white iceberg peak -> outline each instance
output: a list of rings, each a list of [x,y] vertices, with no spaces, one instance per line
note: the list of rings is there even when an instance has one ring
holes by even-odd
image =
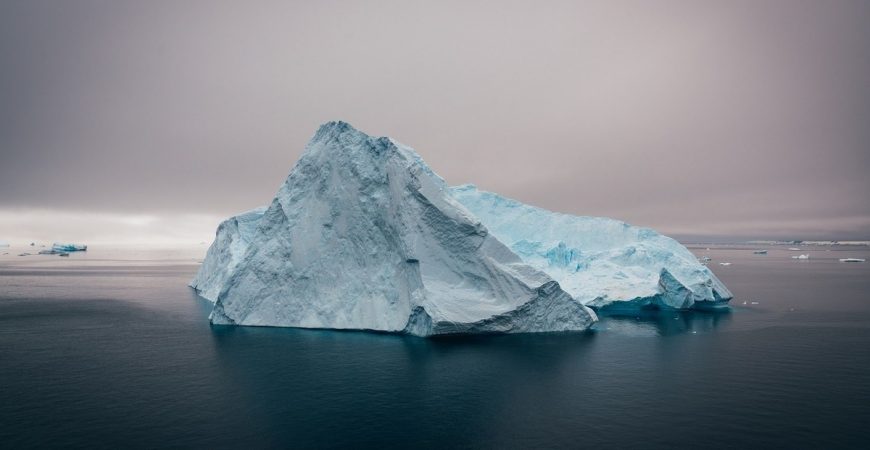
[[[495,238],[471,214],[450,196],[443,179],[434,174],[414,151],[388,138],[373,138],[342,122],[331,122],[321,126],[265,212],[242,215],[223,223],[198,275],[191,283],[202,295],[216,302],[210,319],[216,324],[227,324],[376,330],[402,332],[424,336],[455,333],[572,331],[588,329],[596,315],[568,295],[549,276],[527,264]]]

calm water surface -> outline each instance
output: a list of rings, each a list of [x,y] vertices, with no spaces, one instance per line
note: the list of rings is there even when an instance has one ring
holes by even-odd
[[[283,329],[210,327],[206,318],[210,305],[186,287],[206,249],[201,246],[177,250],[93,249],[67,258],[16,255],[31,248],[0,249],[0,284],[0,440],[3,448],[48,447],[128,448],[179,447],[331,447],[604,448],[674,447],[735,448],[774,446],[793,448],[867,448],[870,429],[870,263],[840,264],[838,257],[870,257],[868,249],[811,249],[808,262],[789,258],[798,253],[776,248],[767,255],[753,255],[749,248],[693,248],[694,253],[712,256],[711,267],[736,295],[730,313],[666,313],[604,319],[592,333],[424,339],[384,334]]]

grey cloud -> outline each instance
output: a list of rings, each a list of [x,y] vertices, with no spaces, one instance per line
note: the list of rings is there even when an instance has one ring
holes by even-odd
[[[390,136],[417,149],[436,171],[453,184],[467,182],[551,209],[578,214],[610,216],[680,234],[815,238],[870,238],[870,121],[870,58],[867,51],[870,5],[861,1],[469,2],[312,2],[120,1],[4,1],[0,11],[0,209],[29,208],[132,214],[229,214],[268,202],[320,122],[340,118],[369,133]]]

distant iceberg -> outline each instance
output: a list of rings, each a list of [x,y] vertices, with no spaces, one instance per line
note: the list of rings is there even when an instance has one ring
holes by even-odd
[[[732,293],[682,245],[649,229],[633,227],[611,219],[579,217],[549,212],[466,186],[449,188],[413,150],[388,138],[373,138],[342,122],[331,122],[320,127],[270,205],[224,220],[191,286],[203,297],[215,303],[209,320],[215,324],[377,330],[428,336],[444,334],[582,331],[598,319],[591,308],[607,309],[610,305],[683,309],[726,304]]]
[[[58,242],[52,244],[52,250],[55,252],[68,252],[87,251],[87,245],[68,243],[56,243]]]
[[[0,240],[0,247],[8,247],[11,245],[6,241],[4,241]]]
[[[40,250],[37,254],[44,255],[52,255],[69,256],[69,252],[78,252],[87,250],[87,245],[68,243],[54,243],[50,249],[44,250]],[[31,244],[32,247],[35,244]]]

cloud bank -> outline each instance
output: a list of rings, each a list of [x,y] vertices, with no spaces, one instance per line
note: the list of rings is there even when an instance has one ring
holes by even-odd
[[[21,214],[32,221],[0,223],[6,236],[66,234],[66,222],[46,217],[86,217],[102,235],[138,228],[109,217],[156,217],[143,227],[156,236],[171,233],[161,223],[188,230],[209,224],[188,217],[223,217],[268,202],[320,123],[340,118],[369,133],[390,136],[413,147],[451,184],[470,183],[548,209],[575,214],[611,216],[673,234],[767,238],[870,238],[870,126],[870,57],[870,4],[863,2],[742,1],[456,2],[112,1],[10,1],[0,4],[0,212],[6,219]]]

